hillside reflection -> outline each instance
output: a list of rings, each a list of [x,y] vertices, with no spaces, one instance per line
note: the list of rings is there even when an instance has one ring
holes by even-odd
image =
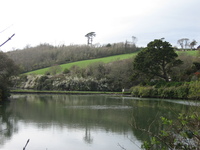
[[[137,99],[131,98],[116,97],[101,95],[33,95],[29,94],[25,95],[20,95],[16,94],[12,96],[12,101],[6,106],[0,107],[0,124],[1,137],[0,141],[2,145],[16,133],[20,130],[20,124],[26,125],[29,124],[33,125],[38,128],[43,130],[54,127],[59,130],[65,129],[70,130],[82,130],[85,132],[82,136],[82,140],[89,144],[93,144],[95,140],[95,131],[108,133],[112,133],[125,136],[132,134],[131,139],[128,136],[127,140],[132,140],[140,142],[149,139],[148,135],[142,134],[141,131],[135,130],[131,125],[134,120],[139,127],[147,129],[150,123],[154,122],[151,127],[151,132],[158,133],[163,128],[159,119],[162,115],[171,119],[181,112],[187,112],[190,106],[180,104],[172,103],[168,101],[160,100]]]

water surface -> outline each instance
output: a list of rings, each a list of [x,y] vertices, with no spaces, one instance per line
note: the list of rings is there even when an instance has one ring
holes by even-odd
[[[26,150],[55,150],[59,149],[82,150],[84,149],[99,150],[105,149],[120,150],[124,148],[127,150],[139,150],[142,142],[150,137],[134,129],[131,125],[133,122],[133,117],[138,126],[145,129],[151,121],[162,116],[172,117],[173,119],[174,114],[187,111],[189,106],[185,101],[149,99],[142,99],[101,95],[52,95],[42,94],[38,95],[28,94],[25,95],[13,94],[11,102],[5,106],[0,106],[0,143],[0,150],[14,150],[23,149],[28,139],[31,139],[26,148]],[[155,133],[159,131],[161,126],[156,121],[152,129]],[[191,103],[195,105],[194,110],[199,103]]]

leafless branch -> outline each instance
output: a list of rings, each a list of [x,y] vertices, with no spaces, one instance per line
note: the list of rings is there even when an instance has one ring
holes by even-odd
[[[22,149],[25,150],[26,148],[26,147],[28,144],[30,140],[28,139],[26,144],[24,148]]]
[[[15,34],[12,35],[12,36],[8,38],[5,42],[0,45],[1,48],[4,44],[6,44],[9,40],[13,39],[12,38]]]
[[[126,150],[125,148],[118,143],[118,145],[121,149]]]

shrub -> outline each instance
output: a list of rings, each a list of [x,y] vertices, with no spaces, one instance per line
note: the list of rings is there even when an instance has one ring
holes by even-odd
[[[49,73],[53,75],[54,75],[60,72],[62,69],[60,66],[61,65],[54,65],[49,68]]]
[[[132,96],[139,97],[139,86],[136,86],[131,88],[131,92]]]
[[[70,70],[67,68],[65,68],[63,72],[63,74],[66,74],[70,73]]]
[[[38,79],[36,87],[37,90],[51,90],[52,85],[52,81],[47,77],[49,76],[42,76]]]
[[[200,99],[200,81],[193,81],[195,82],[191,82],[189,85],[188,98],[193,99]]]
[[[27,75],[24,74],[20,75],[20,77],[21,81],[25,81],[25,83],[28,79],[27,80]]]
[[[182,99],[187,99],[188,97],[189,88],[187,84],[185,84],[176,88],[176,94],[177,98]]]
[[[161,95],[162,98],[175,98],[176,96],[175,92],[176,88],[174,86],[172,87],[164,87],[162,92]]]
[[[189,83],[181,83],[173,82],[171,83],[165,82],[166,84],[162,83],[164,82],[159,82],[154,86],[136,86],[131,88],[132,95],[138,97],[149,97],[166,98],[173,98],[171,99],[177,98],[184,99],[188,98],[189,88]]]
[[[183,114],[178,115],[176,120],[171,120],[167,118],[163,117],[160,117],[160,118],[162,122],[163,129],[158,134],[154,134],[149,130],[143,129],[137,126],[136,123],[133,123],[134,127],[144,133],[146,133],[151,137],[150,141],[144,141],[142,145],[142,149],[149,150],[155,150],[160,149],[164,150],[175,149],[195,150],[199,149],[200,145],[200,130],[199,132],[200,124],[200,119],[199,112],[189,112],[187,115]]]
[[[138,86],[134,87],[130,90],[133,92],[131,92],[133,96],[140,97],[151,97],[155,96],[157,92],[154,87],[148,86]]]

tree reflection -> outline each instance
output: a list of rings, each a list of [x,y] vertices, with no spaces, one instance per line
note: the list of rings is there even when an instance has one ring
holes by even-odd
[[[184,105],[176,103],[167,102],[163,100],[155,101],[150,101],[138,100],[138,101],[134,103],[133,113],[132,118],[132,122],[131,122],[133,134],[137,137],[137,139],[141,141],[141,142],[146,141],[150,141],[150,140],[152,137],[151,133],[154,135],[158,135],[164,128],[163,124],[161,120],[161,117],[165,117],[169,119],[176,119],[179,114],[182,113],[186,114],[192,109],[196,110],[200,108],[189,106],[191,105]],[[143,130],[138,130],[138,129],[142,129]]]
[[[93,139],[90,132],[90,128],[86,125],[85,132],[85,136],[83,138],[86,143],[91,144],[93,143]]]
[[[16,122],[16,118],[13,117],[12,114],[11,110],[8,109],[9,104],[3,104],[2,106],[1,104],[0,111],[0,145],[2,145],[7,141],[5,140],[9,140],[12,137],[13,133],[14,133],[18,131],[18,127]]]

